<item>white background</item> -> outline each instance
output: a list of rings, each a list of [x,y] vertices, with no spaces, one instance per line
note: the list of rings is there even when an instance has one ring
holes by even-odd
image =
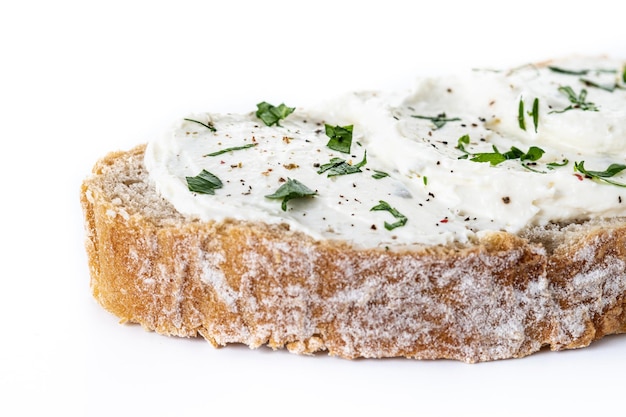
[[[545,415],[608,415],[623,409],[626,368],[626,336],[611,336],[584,350],[540,353],[528,358],[472,365],[448,361],[417,361],[402,359],[348,361],[322,355],[304,357],[265,348],[251,350],[241,345],[216,350],[205,341],[169,338],[142,330],[139,326],[121,325],[91,299],[78,188],[96,160],[108,152],[146,142],[164,130],[175,119],[196,111],[250,111],[260,100],[302,106],[354,89],[410,88],[416,75],[453,72],[474,67],[505,67],[572,54],[608,54],[626,60],[625,7],[614,1],[462,1],[403,2],[393,0],[352,2],[328,1],[149,1],[115,1],[97,2],[60,0],[4,2],[0,6],[0,187],[1,193],[0,332],[0,415],[10,415],[179,416],[235,412],[242,415],[322,414],[327,415]]]

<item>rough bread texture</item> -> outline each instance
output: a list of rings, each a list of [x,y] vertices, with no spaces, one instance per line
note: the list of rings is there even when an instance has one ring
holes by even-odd
[[[423,359],[445,358],[473,362],[522,357],[548,346],[554,350],[584,347],[607,334],[626,332],[626,220],[618,219],[532,229],[518,236],[497,232],[470,246],[378,249],[356,249],[340,242],[315,240],[289,230],[286,226],[239,222],[206,223],[185,218],[155,192],[143,164],[144,145],[127,152],[112,153],[97,163],[80,194],[86,221],[86,242],[94,297],[106,309],[125,321],[140,323],[144,328],[164,334],[189,337],[201,335],[216,346],[239,342],[254,347],[265,345],[301,353],[324,351],[343,358],[405,357]]]

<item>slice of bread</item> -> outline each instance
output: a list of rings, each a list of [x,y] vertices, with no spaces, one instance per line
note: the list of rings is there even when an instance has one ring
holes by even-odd
[[[597,220],[527,229],[516,235],[499,231],[485,235],[475,243],[383,249],[357,248],[341,241],[317,240],[280,224],[230,220],[201,222],[183,216],[156,192],[143,163],[145,145],[129,151],[110,154],[96,164],[92,176],[84,181],[80,195],[86,221],[86,241],[93,293],[99,304],[126,322],[133,322],[162,334],[189,337],[201,335],[216,346],[242,342],[254,348],[263,345],[303,353],[322,351],[344,358],[405,357],[423,359],[446,358],[469,362],[521,357],[547,347],[556,350],[583,347],[606,335],[626,332],[626,219]]]

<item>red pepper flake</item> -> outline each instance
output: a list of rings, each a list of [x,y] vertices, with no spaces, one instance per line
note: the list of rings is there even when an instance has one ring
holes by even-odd
[[[440,223],[447,223],[449,221],[447,217],[441,220],[440,219]]]
[[[577,174],[573,174],[581,181],[583,181],[583,179],[584,179],[582,175],[575,173]]]

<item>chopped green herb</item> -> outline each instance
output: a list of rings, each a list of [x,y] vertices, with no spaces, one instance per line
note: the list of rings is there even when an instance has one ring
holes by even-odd
[[[465,153],[457,159],[466,159],[471,158],[470,160],[474,162],[489,162],[493,167],[507,160],[520,159],[521,162],[525,161],[529,161],[533,162],[539,160],[545,152],[544,150],[538,147],[531,146],[527,152],[524,152],[518,148],[513,146],[510,150],[504,153],[500,152],[495,145],[492,146],[493,152],[485,152],[472,154],[465,149],[465,145],[470,144],[470,139],[469,135],[464,135],[458,139],[456,148]]]
[[[472,155],[471,161],[476,162],[488,162],[493,166],[497,165],[507,160],[521,159],[519,161],[538,161],[545,152],[543,149],[533,146],[525,153],[517,147],[513,147],[508,151],[502,154],[494,145],[493,147],[494,152],[484,153],[477,153]]]
[[[563,74],[572,75],[586,75],[588,74],[590,70],[585,69],[581,70],[570,70],[554,66],[548,66],[549,69],[554,72]]]
[[[626,187],[626,184],[617,182],[612,180],[607,179],[616,175],[625,169],[626,169],[626,165],[620,164],[612,164],[604,171],[589,171],[585,169],[584,164],[584,160],[579,162],[574,162],[574,171],[582,174],[592,179],[614,185],[622,187]]]
[[[539,98],[534,98],[532,110],[527,114],[533,118],[533,122],[535,129],[535,133],[537,132],[539,119]],[[525,119],[524,104],[523,98],[520,98],[518,109],[518,119],[519,127],[525,131],[526,129]]]
[[[429,120],[433,123],[437,130],[443,127],[447,122],[456,121],[460,121],[461,119],[457,117],[451,118],[447,118],[445,113],[442,113],[436,116],[430,116],[412,115],[411,117],[422,119]]]
[[[222,188],[223,184],[219,178],[213,174],[203,169],[197,176],[193,177],[186,177],[187,182],[189,191],[201,194],[208,194],[215,195],[215,189]]]
[[[533,108],[531,113],[529,114],[532,116],[535,130],[535,133],[537,133],[539,121],[539,99],[535,98],[533,102]]]
[[[569,162],[569,160],[568,159],[564,159],[561,163],[554,162],[550,163],[547,164],[547,168],[550,169],[554,169],[558,167],[562,167],[567,165]]]
[[[507,160],[507,158],[494,147],[494,152],[490,153],[477,153],[472,156],[471,161],[476,162],[489,162],[493,167]]]
[[[518,121],[520,129],[524,130],[525,132],[526,128],[525,124],[524,103],[523,98],[520,98],[518,108]]]
[[[210,157],[216,156],[233,151],[247,149],[258,145],[258,143],[250,143],[252,144],[248,144],[240,146],[227,148],[222,150],[211,153],[204,155],[205,156],[212,156]]]
[[[199,124],[207,128],[213,132],[216,132],[216,128],[213,126],[212,122],[209,122],[206,124],[202,122],[195,120],[187,118],[186,118],[183,120]]]
[[[467,134],[460,137],[457,142],[457,146],[456,148],[461,150],[465,152],[464,145],[468,145],[470,142],[470,136]]]
[[[346,161],[340,158],[331,158],[330,162],[325,164],[321,165],[317,173],[320,174],[324,173],[328,171],[332,172],[327,175],[331,177],[331,173],[335,172],[335,170],[344,172],[344,174],[347,174],[347,169],[352,166],[346,163]],[[357,171],[355,170],[354,172],[359,172]]]
[[[626,84],[626,66],[624,66],[622,73],[622,82]]]
[[[540,148],[535,146],[531,146],[528,151],[528,152],[520,156],[520,160],[525,161],[536,161],[540,159],[543,155],[545,152],[544,150]]]
[[[381,179],[387,177],[389,177],[389,174],[385,172],[377,170],[373,170],[374,171],[374,175],[373,173],[372,178],[377,179]]]
[[[562,113],[571,110],[575,109],[579,109],[585,111],[599,111],[599,110],[594,103],[585,101],[587,96],[587,89],[582,89],[580,93],[576,95],[573,89],[569,86],[561,86],[557,90],[567,96],[572,105],[558,111],[554,110],[549,113]]]
[[[588,79],[580,78],[580,81],[584,84],[589,87],[597,88],[608,92],[614,92],[615,89],[621,87],[616,83],[615,83],[611,85],[603,85]]]
[[[554,66],[548,66],[548,68],[554,72],[569,75],[587,75],[590,73],[614,73],[617,71],[614,69],[601,68],[593,69],[589,69],[571,70],[558,67]]]
[[[274,106],[266,102],[262,102],[257,104],[256,116],[262,120],[268,127],[273,125],[280,126],[279,121],[286,118],[289,115],[295,110],[295,107],[287,107],[283,102],[278,106]]]
[[[349,164],[344,160],[340,158],[332,158],[329,163],[321,165],[317,173],[320,174],[328,172],[328,177],[335,176],[346,175],[355,173],[362,172],[360,168],[364,166],[367,162],[365,153],[362,161],[354,165]]]
[[[428,183],[428,179],[426,175],[425,177],[424,175],[423,180],[424,185],[427,185]]]
[[[327,145],[328,148],[344,153],[350,153],[351,146],[353,133],[353,125],[343,126],[333,126],[326,124],[325,127],[325,133],[330,139]]]
[[[456,149],[458,149],[465,154],[461,156],[457,159],[466,159],[469,157],[470,153],[465,149],[465,145],[469,145],[470,141],[470,136],[467,134],[462,136],[458,139]]]
[[[388,230],[392,230],[398,227],[404,226],[408,220],[407,217],[402,214],[383,200],[379,200],[379,204],[371,208],[370,211],[387,211],[395,218],[399,220],[393,223],[384,222],[384,227]]]
[[[294,179],[288,178],[286,183],[282,185],[272,194],[264,196],[267,198],[274,199],[282,199],[281,207],[283,211],[287,211],[287,202],[292,199],[299,198],[316,195],[317,193],[310,189],[300,182]]]

